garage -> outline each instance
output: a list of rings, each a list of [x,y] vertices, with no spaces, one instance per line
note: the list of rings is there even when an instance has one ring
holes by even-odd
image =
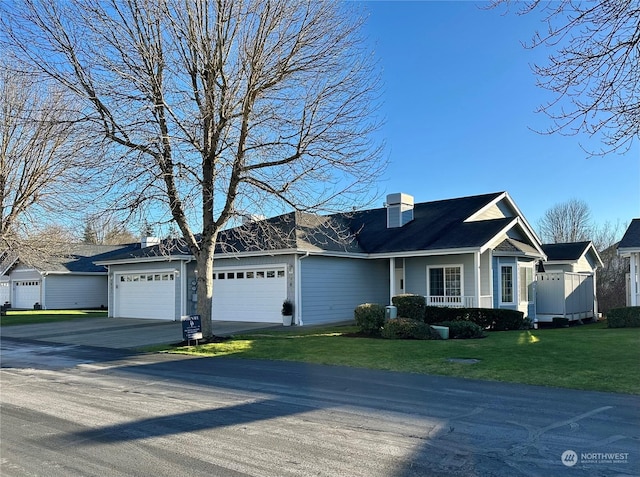
[[[287,295],[287,285],[285,265],[250,268],[226,269],[214,269],[213,310],[213,319],[220,321],[232,321],[278,323],[282,322],[281,310],[283,302]]]
[[[157,319],[166,320],[175,320],[175,276],[173,272],[156,272],[154,273],[131,273],[119,274],[115,276],[115,295],[116,317]]]
[[[13,298],[12,307],[20,309],[33,309],[36,303],[41,303],[41,284],[40,280],[20,280],[13,282]]]

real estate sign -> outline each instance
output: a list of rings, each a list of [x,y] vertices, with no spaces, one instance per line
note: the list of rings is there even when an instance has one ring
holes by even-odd
[[[189,315],[181,317],[183,336],[184,341],[203,339],[202,330],[202,326],[201,319],[200,315]]]

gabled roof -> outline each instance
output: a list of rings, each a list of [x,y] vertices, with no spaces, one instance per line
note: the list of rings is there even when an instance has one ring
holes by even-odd
[[[106,269],[102,266],[96,265],[94,262],[108,259],[116,255],[120,255],[126,252],[140,248],[140,243],[135,244],[113,245],[70,244],[68,248],[68,252],[61,256],[54,256],[30,265],[35,269],[44,274],[60,274],[75,273],[79,274],[92,273],[101,273],[106,274]]]
[[[619,243],[617,247],[619,254],[622,254],[636,252],[640,252],[640,217],[632,220],[623,237]]]
[[[593,255],[596,263],[602,268],[603,264],[597,251],[591,241],[582,241],[579,242],[547,244],[543,244],[542,247],[547,257],[547,262],[566,263],[571,263],[576,262],[589,253]]]
[[[322,216],[300,212],[292,212],[275,217],[251,222],[219,233],[216,248],[216,254],[251,254],[304,252],[333,253],[366,256],[383,256],[408,253],[446,253],[458,251],[483,251],[489,244],[494,243],[508,230],[517,224],[531,243],[517,242],[517,250],[528,255],[543,256],[537,237],[505,192],[488,194],[414,204],[413,220],[401,227],[387,228],[387,208],[381,208]],[[192,258],[187,246],[179,241],[164,242],[156,246],[130,252],[104,260],[99,264],[124,263],[129,261],[182,260]],[[516,211],[514,216],[483,219],[485,212],[503,198],[507,201],[510,209]]]

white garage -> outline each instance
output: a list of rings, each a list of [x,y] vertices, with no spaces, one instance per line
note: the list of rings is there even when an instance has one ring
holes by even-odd
[[[114,302],[116,308],[114,316],[118,317],[175,320],[175,274],[171,272],[155,272],[153,273],[125,273],[115,275],[115,298]]]
[[[36,303],[41,303],[41,284],[40,280],[18,280],[13,282],[13,292],[12,307],[20,309],[33,309]]]
[[[213,310],[213,320],[222,321],[232,321],[278,323],[282,323],[281,309],[287,293],[286,265],[271,265],[262,267],[224,268],[214,269]]]

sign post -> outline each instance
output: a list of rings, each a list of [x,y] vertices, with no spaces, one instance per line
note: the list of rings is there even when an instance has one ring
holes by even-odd
[[[183,335],[183,339],[188,342],[195,340],[197,345],[197,340],[203,339],[201,318],[200,315],[187,315],[185,316],[181,316],[182,327]]]

